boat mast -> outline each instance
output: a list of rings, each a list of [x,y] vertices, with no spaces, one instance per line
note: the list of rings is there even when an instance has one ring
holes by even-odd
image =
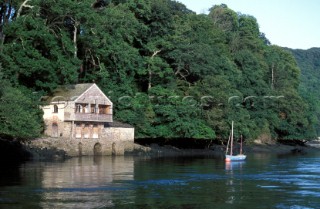
[[[233,155],[233,120],[232,123],[231,134],[231,138],[230,145],[231,143],[230,150],[230,155]]]
[[[242,154],[242,144],[243,138],[242,140],[242,135],[241,133],[240,140],[240,154]]]
[[[230,140],[230,135],[229,135],[227,144],[226,153],[224,154],[228,155],[229,146]]]

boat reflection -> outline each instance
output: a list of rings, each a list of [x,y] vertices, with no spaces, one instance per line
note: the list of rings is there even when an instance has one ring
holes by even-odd
[[[238,201],[240,201],[241,197],[239,197],[239,194],[241,194],[243,190],[243,183],[242,178],[238,175],[241,175],[245,164],[245,161],[231,161],[227,162],[226,160],[225,165],[226,175],[226,187],[228,196],[225,202],[225,203],[230,204],[234,204]]]
[[[232,162],[228,161],[230,162],[225,162],[225,170],[227,171],[238,170],[242,170],[243,166],[245,165],[245,161],[230,161]]]

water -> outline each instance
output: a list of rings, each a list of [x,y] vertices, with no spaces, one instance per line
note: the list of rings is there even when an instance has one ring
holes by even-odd
[[[102,157],[98,158],[90,157],[76,158],[61,162],[30,162],[14,167],[1,167],[0,182],[0,208],[115,208],[128,208],[132,209],[161,208],[179,209],[234,208],[240,209],[257,208],[277,208],[281,209],[320,208],[320,152],[319,154],[278,156],[269,154],[262,155],[249,155],[246,162],[225,163],[222,158],[218,159],[211,157],[180,157],[172,158],[120,157]]]

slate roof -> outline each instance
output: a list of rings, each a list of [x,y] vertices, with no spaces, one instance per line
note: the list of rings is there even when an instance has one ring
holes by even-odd
[[[107,127],[114,127],[129,128],[134,128],[134,127],[128,124],[120,122],[121,121],[115,121],[111,122],[108,122],[104,123],[104,126]]]
[[[84,84],[80,84],[68,85],[60,86],[50,95],[43,98],[44,103],[45,102],[58,101],[73,101],[75,100],[83,93],[94,84],[92,83],[82,83]]]

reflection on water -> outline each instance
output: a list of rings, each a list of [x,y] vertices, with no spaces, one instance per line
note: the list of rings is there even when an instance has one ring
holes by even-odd
[[[243,167],[246,162],[244,161],[235,161],[233,162],[225,162],[225,167],[226,171],[241,170],[242,170]]]
[[[75,158],[59,165],[47,166],[43,171],[41,194],[42,193],[40,206],[43,208],[94,208],[103,206],[107,207],[114,206],[112,199],[112,193],[123,189],[121,184],[116,182],[120,180],[124,181],[133,180],[133,174],[134,164],[132,159],[121,157],[114,158],[108,157],[96,156],[92,158]],[[103,202],[101,202],[101,196],[103,196]]]
[[[15,168],[11,171],[7,168],[1,168],[0,178],[0,208],[149,208],[188,208],[192,209],[203,208],[317,208],[320,204],[320,170],[318,166],[320,162],[320,155],[311,156],[289,156],[280,158],[274,155],[250,155],[245,162],[231,162],[225,163],[223,159],[216,159],[208,157],[159,158],[107,157],[86,157],[70,159],[64,162],[30,162]]]
[[[226,179],[226,184],[228,187],[227,193],[228,195],[226,202],[228,204],[235,204],[238,199],[237,194],[243,192],[243,187],[242,189],[243,181],[242,179],[237,180],[237,175],[241,174],[245,163],[247,162],[243,161],[228,161],[230,162],[225,162],[226,177],[227,176],[229,177],[227,178]]]

